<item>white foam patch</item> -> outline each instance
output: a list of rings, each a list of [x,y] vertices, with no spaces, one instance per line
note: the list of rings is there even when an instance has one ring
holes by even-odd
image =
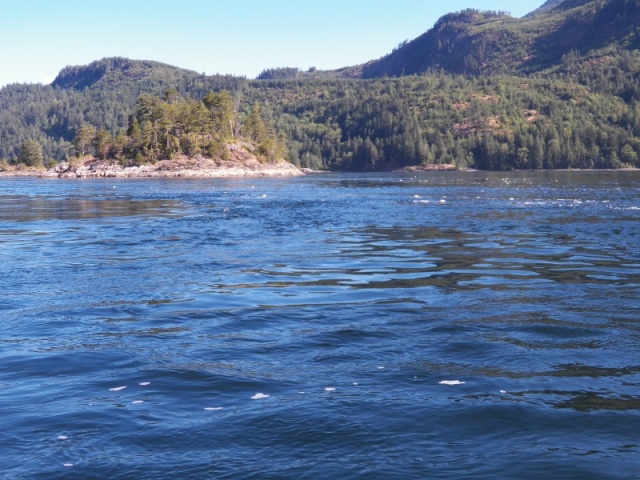
[[[358,386],[358,383],[357,382],[353,382],[354,387],[355,386]]]
[[[68,438],[69,437],[64,435],[60,435],[56,438],[59,440],[67,440]]]
[[[250,398],[255,400],[267,398],[270,396],[262,393],[258,393],[253,396]]]
[[[130,402],[133,404],[141,404],[145,402],[142,400],[136,400],[134,401]]]
[[[460,385],[465,384],[465,382],[457,380],[442,380],[444,381],[440,381],[439,384],[444,385]]]
[[[508,392],[504,390],[500,390],[500,393],[505,394]]]
[[[207,411],[218,411],[223,409],[223,407],[205,407],[204,410]]]
[[[66,463],[62,465],[65,467],[71,467],[75,465],[72,463]]]
[[[336,388],[332,387],[326,387],[324,390],[328,392],[332,392],[336,391]]]
[[[128,387],[126,386],[121,386],[119,387],[111,388],[108,390],[115,392],[117,392],[122,390]]]
[[[139,385],[142,386],[146,386],[150,385],[151,382],[140,382]]]
[[[384,370],[386,368],[383,366],[378,366],[377,368],[380,370]]]
[[[297,393],[303,395],[307,392],[302,391],[300,391]]]

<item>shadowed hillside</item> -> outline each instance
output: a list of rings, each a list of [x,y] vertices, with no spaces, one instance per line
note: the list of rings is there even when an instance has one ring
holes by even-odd
[[[584,54],[590,51],[610,46],[618,46],[628,49],[640,48],[640,0],[551,0],[524,18],[516,19],[503,12],[484,12],[469,10],[444,16],[429,31],[412,41],[401,46],[388,55],[364,66],[362,76],[366,78],[419,74],[441,68],[447,72],[476,75],[481,74],[517,74],[538,72],[558,64],[563,56],[574,50]]]

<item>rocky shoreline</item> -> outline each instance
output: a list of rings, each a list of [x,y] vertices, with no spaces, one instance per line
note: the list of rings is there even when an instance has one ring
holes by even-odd
[[[452,164],[430,164],[428,165],[421,165],[404,167],[401,171],[413,172],[430,171],[436,171],[440,172],[445,171],[456,171],[460,170],[458,167]]]
[[[181,156],[171,160],[163,160],[153,164],[146,164],[139,166],[123,166],[116,162],[99,160],[91,157],[85,159],[59,163],[55,167],[48,170],[36,169],[18,169],[0,172],[0,176],[33,176],[41,178],[206,178],[298,176],[305,175],[302,171],[292,164],[283,160],[275,162],[260,162],[255,156],[246,154],[239,158],[224,160],[212,159],[199,156],[192,158]]]

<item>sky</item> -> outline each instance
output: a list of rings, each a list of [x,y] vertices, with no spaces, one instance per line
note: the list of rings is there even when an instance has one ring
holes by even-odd
[[[301,0],[0,0],[0,86],[12,83],[50,83],[61,69],[68,65],[85,65],[105,57],[124,57],[141,60],[153,60],[207,74],[231,74],[254,79],[264,68],[295,67],[305,70],[312,66],[324,70],[360,64],[387,54],[401,42],[415,38],[430,29],[442,15],[467,8],[507,11],[518,18],[542,5],[543,0]]]

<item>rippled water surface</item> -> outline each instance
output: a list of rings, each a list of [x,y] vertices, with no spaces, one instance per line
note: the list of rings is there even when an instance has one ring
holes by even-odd
[[[640,174],[635,172],[483,173],[464,172],[440,174],[315,175],[288,179],[63,181],[0,179],[0,477],[9,479],[116,478],[283,478],[640,479]]]

